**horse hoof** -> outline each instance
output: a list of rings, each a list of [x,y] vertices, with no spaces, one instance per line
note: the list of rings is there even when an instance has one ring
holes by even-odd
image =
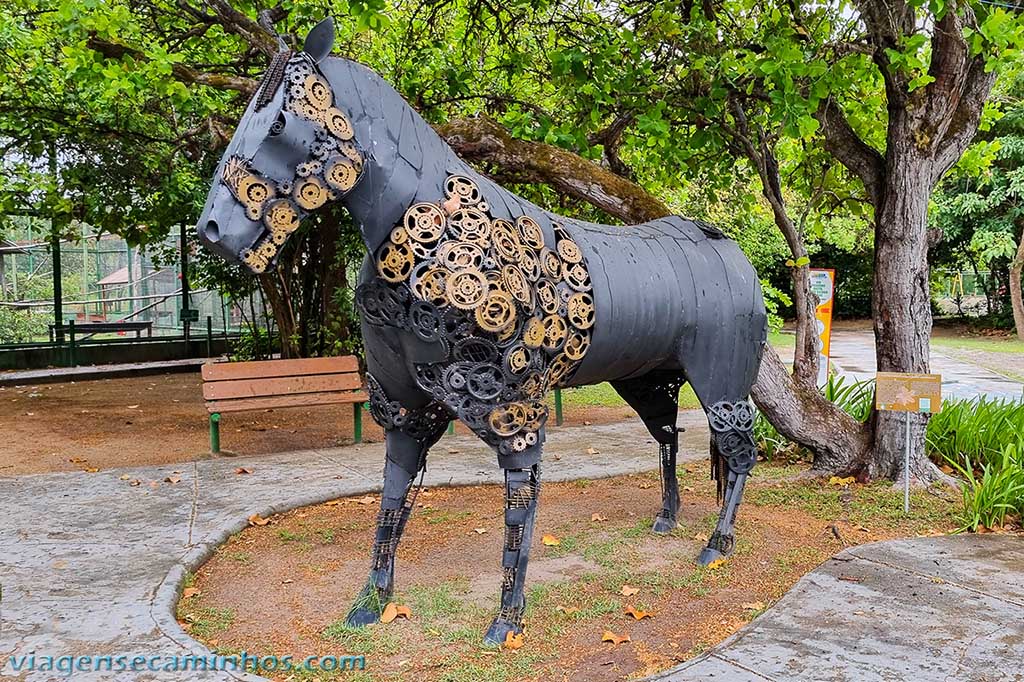
[[[492,623],[484,637],[483,642],[485,646],[494,647],[501,647],[505,642],[508,634],[517,635],[522,633],[521,627],[502,619],[496,618]]]
[[[678,523],[675,519],[670,519],[660,515],[655,518],[652,529],[653,533],[662,535],[670,533],[677,527]]]
[[[705,547],[702,551],[697,560],[697,564],[700,566],[706,566],[719,559],[723,559],[726,557],[719,550],[709,547]]]
[[[352,610],[348,615],[346,619],[346,625],[350,627],[363,627],[377,623],[380,619],[380,615],[372,610],[364,607],[360,607]]]

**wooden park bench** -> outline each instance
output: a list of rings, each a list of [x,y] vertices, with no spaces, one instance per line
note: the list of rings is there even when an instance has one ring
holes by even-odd
[[[355,356],[203,364],[203,394],[209,414],[211,452],[220,453],[219,421],[222,413],[254,410],[350,403],[354,405],[354,440],[361,443],[362,431],[362,405],[368,398]]]

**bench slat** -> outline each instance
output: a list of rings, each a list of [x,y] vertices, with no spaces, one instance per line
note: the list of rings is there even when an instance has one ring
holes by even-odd
[[[204,364],[202,368],[202,379],[211,382],[245,379],[257,379],[303,375],[335,374],[358,371],[358,359],[354,356],[311,358],[239,362],[235,363],[221,362]]]
[[[278,396],[212,401],[207,402],[207,408],[209,413],[220,413],[267,409],[321,405],[365,402],[369,399],[367,393],[360,391],[344,392],[314,393],[289,396]]]
[[[329,392],[362,388],[361,378],[357,373],[304,376],[284,377],[265,379],[246,379],[234,381],[208,382],[203,385],[203,397],[207,400],[214,400],[259,397],[264,396],[286,396],[295,394]]]

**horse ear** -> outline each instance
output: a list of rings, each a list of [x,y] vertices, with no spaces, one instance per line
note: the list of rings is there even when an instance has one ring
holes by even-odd
[[[308,34],[305,41],[303,51],[313,59],[313,61],[318,63],[331,53],[335,37],[333,19],[328,17],[317,24]]]

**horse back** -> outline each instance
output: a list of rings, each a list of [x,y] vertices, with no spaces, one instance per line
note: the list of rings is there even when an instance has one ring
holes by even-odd
[[[570,384],[579,385],[638,376],[655,369],[683,369],[687,360],[714,356],[713,346],[750,328],[752,320],[763,329],[764,309],[758,277],[738,245],[712,226],[674,216],[642,224],[623,227],[564,221],[583,251],[590,269],[596,312],[591,347]],[[763,335],[748,340],[752,350],[764,341]]]

